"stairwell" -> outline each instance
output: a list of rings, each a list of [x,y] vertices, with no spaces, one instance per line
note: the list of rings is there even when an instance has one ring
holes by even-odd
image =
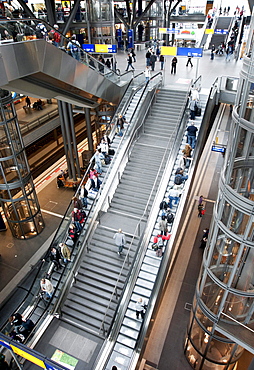
[[[122,265],[126,252],[126,248],[122,256],[117,255],[117,248],[114,244],[113,235],[121,227],[127,238],[127,248],[130,247],[130,264],[140,242],[135,231],[138,223],[141,218],[141,228],[145,228],[147,212],[149,213],[152,204],[169,154],[174,141],[182,112],[182,108],[187,98],[187,91],[170,90],[162,89],[157,95],[148,115],[145,120],[144,132],[133,145],[131,154],[107,212],[102,215],[89,244],[89,252],[84,252],[82,260],[73,284],[61,309],[62,319],[78,327],[101,336],[105,335],[111,323],[117,305],[118,299],[124,288],[131,264]],[[145,285],[151,277],[144,273]],[[128,122],[129,111],[126,116]]]

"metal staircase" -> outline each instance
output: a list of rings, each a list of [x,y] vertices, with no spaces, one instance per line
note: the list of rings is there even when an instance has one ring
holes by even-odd
[[[114,195],[107,212],[103,213],[88,246],[89,252],[84,252],[80,265],[73,284],[61,309],[62,315],[62,320],[87,331],[99,335],[105,335],[111,323],[117,305],[118,299],[124,288],[131,264],[140,239],[135,235],[135,229],[138,221],[143,219],[142,227],[144,228],[146,223],[145,210],[149,213],[149,209],[153,202],[168,156],[165,151],[169,154],[171,145],[167,146],[169,139],[173,146],[177,126],[182,112],[182,107],[187,98],[187,91],[176,91],[160,90],[155,102],[151,107],[150,114],[145,120],[144,131],[133,145],[130,157]],[[113,235],[120,226],[126,235],[127,247],[130,247],[129,264],[122,264],[126,250],[120,258],[117,254],[117,248],[114,244]],[[149,280],[153,281],[156,277],[146,275],[154,271],[154,263],[149,264],[149,257],[147,257],[147,266],[141,274],[140,287],[135,294],[145,294],[147,288],[143,288],[142,276],[145,280],[145,285],[149,284]],[[131,109],[131,105],[126,113],[127,122]]]

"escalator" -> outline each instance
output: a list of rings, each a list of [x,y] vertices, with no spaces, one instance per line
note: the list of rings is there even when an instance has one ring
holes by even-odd
[[[221,16],[217,18],[216,29],[225,30],[231,31],[230,30],[230,26],[232,22],[232,17],[221,17]],[[211,49],[213,44],[215,47],[216,50],[220,44],[221,45],[222,42],[224,42],[227,36],[226,34],[213,34],[208,48]]]
[[[116,73],[104,65],[80,48],[80,61],[76,60],[61,48],[58,48],[44,39],[31,39],[34,35],[28,37],[23,36],[24,41],[8,42],[0,44],[0,60],[1,88],[11,91],[15,91],[26,95],[48,99],[55,98],[73,104],[84,107],[94,107],[105,101],[118,104],[126,89],[129,81],[132,79],[132,73],[128,72],[121,76]],[[0,26],[7,30],[10,21],[1,21]],[[25,20],[14,22],[20,26],[25,24],[27,33],[28,26]],[[67,46],[69,41],[61,35],[63,43]],[[29,33],[36,33],[33,27],[29,26]],[[33,20],[29,20],[29,24],[39,21]],[[49,29],[50,26],[45,23]]]

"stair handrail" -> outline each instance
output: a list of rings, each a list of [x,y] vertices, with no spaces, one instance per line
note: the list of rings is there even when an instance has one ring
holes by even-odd
[[[65,42],[65,46],[60,46],[59,49],[67,52],[66,47],[69,42],[78,48],[80,57],[79,61],[87,66],[91,69],[96,71],[112,81],[117,84],[126,77],[126,82],[132,79],[132,71],[126,71],[122,74],[118,74],[113,68],[111,69],[80,47],[71,40],[64,35],[58,30],[53,27],[43,20],[35,18],[24,18],[20,19],[0,19],[0,27],[2,26],[8,33],[11,38],[6,40],[6,43],[19,42],[31,42],[35,41],[34,37],[36,37],[36,28],[38,24],[42,24],[45,28],[45,30],[42,29],[45,34],[43,40],[47,42],[51,41],[48,35],[52,32],[56,32],[61,35],[61,43],[64,44]],[[24,29],[26,33],[30,33],[30,35],[23,35],[16,31],[24,31]],[[15,41],[17,37],[28,38],[25,40]],[[8,25],[12,27],[12,29],[8,29]],[[37,41],[43,39],[36,38]],[[21,28],[23,24],[24,28]]]
[[[168,151],[171,144],[169,139],[167,147],[165,149],[164,154],[162,159],[155,179],[146,204],[143,214],[140,218],[137,224],[130,243],[121,269],[117,280],[110,300],[103,319],[100,331],[104,326],[107,315],[107,313],[110,307],[112,300],[114,296],[114,292],[120,279],[122,272],[123,268],[125,265],[130,253],[130,251],[136,237],[139,236],[137,232],[140,228],[142,221],[148,217],[147,212],[152,194],[156,185],[156,182],[158,178],[160,170],[163,165],[165,157],[169,155]],[[188,98],[186,104],[181,110],[178,119],[178,123],[175,128],[170,137],[174,136],[179,128],[179,123],[181,122],[188,103]],[[135,129],[136,132],[140,130],[144,123],[145,118],[147,113],[150,108],[151,104],[150,103],[147,110],[144,115],[142,110],[142,117],[140,125]],[[109,328],[109,332],[113,324],[119,305],[118,303],[115,313],[112,319],[111,324]],[[138,249],[134,255],[132,265],[133,265],[137,257],[140,248],[136,248]],[[129,275],[131,274],[132,269],[130,269],[125,282],[124,287],[127,284]],[[152,101],[155,95],[155,89],[153,92],[153,97],[149,100]],[[123,295],[124,290],[123,288],[122,293]],[[142,242],[140,240],[139,244]]]
[[[186,124],[187,117],[186,113],[186,109],[188,104],[188,94],[186,94],[186,101],[181,110],[181,112],[179,115],[179,123],[178,128],[176,128],[176,129],[178,133],[180,129],[183,130],[183,128],[181,123],[183,120]],[[137,253],[139,250],[139,254],[138,256],[136,252],[134,259],[133,257],[133,263],[137,263],[136,270],[137,268],[136,277],[137,277],[139,270],[139,266],[140,262],[142,259],[141,253],[145,254],[144,248],[137,248]],[[110,352],[110,348],[115,339],[114,338],[119,334],[115,333],[105,345],[105,350],[106,352]],[[114,324],[115,318],[119,312],[119,308],[121,304],[121,301],[119,301],[115,310],[115,311],[114,315],[112,319],[112,323],[109,328],[109,331],[111,331]],[[101,360],[99,366],[97,363],[96,370],[104,368],[102,364],[106,364],[108,360],[108,356],[105,360],[105,355],[104,357],[103,355],[104,359]],[[128,302],[131,294],[132,294],[132,289],[128,289],[130,290],[127,297],[125,294],[124,298],[125,299],[123,300]],[[160,201],[157,196],[154,201],[152,208]],[[168,163],[165,168],[167,168],[171,160],[169,155],[168,157]],[[119,323],[116,323],[116,327],[119,328]],[[172,150],[174,150],[174,144],[172,144]],[[161,183],[164,181],[163,176],[162,177]],[[103,349],[99,352],[103,354]],[[123,315],[121,311],[119,315]],[[141,243],[144,242],[142,239]],[[141,329],[143,327],[143,323],[142,325]],[[158,186],[161,187],[161,184]],[[190,89],[190,85],[189,83],[189,87]],[[175,137],[176,141],[177,137]],[[128,283],[126,280],[126,284]],[[121,310],[124,308],[123,306]],[[179,127],[180,124],[181,127]],[[124,289],[123,292],[124,294]],[[123,293],[122,296],[123,298]],[[150,298],[152,301],[151,297]]]

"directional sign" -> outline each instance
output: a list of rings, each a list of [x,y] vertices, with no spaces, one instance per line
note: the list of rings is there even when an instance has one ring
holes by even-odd
[[[180,29],[170,28],[159,28],[159,33],[166,34],[180,34]]]
[[[214,32],[214,34],[225,34],[223,35],[228,34],[228,30],[226,29],[215,29]]]
[[[212,151],[216,152],[225,153],[226,148],[221,146],[215,145],[212,146]]]
[[[203,49],[201,48],[186,48],[178,47],[177,50],[177,56],[181,56],[198,57],[202,57],[203,53]]]
[[[83,51],[84,50],[87,52],[95,52],[95,45],[93,44],[82,44]]]

